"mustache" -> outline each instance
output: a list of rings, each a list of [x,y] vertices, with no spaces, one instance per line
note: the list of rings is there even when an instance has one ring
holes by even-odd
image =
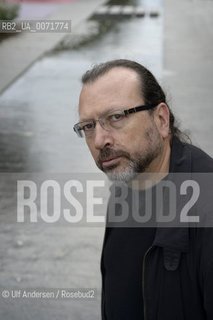
[[[115,150],[111,148],[107,147],[105,147],[100,151],[99,156],[97,162],[100,166],[102,162],[112,158],[120,157],[124,157],[130,159],[130,155],[129,153],[122,150]]]

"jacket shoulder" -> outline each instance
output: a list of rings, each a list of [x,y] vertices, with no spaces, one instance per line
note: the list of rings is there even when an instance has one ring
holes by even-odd
[[[213,158],[205,152],[199,148],[193,145],[189,144],[184,144],[184,149],[188,149],[189,152],[190,150],[191,156],[191,166],[192,172],[213,172]]]
[[[170,172],[187,172],[208,173],[213,172],[213,159],[205,152],[199,148],[191,144],[180,141],[177,137],[174,137],[172,141],[171,150],[170,168]]]

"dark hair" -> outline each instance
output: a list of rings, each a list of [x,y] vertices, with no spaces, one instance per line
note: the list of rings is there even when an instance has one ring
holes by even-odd
[[[166,96],[160,85],[156,79],[151,72],[142,65],[134,61],[123,59],[118,59],[95,65],[92,69],[87,71],[82,77],[82,83],[84,84],[91,83],[112,69],[116,67],[121,67],[128,68],[136,72],[139,78],[140,82],[140,87],[141,91],[145,104],[157,105],[162,102],[166,103],[169,109],[170,113],[170,129],[171,135],[179,138],[180,140],[185,141],[187,136],[179,129],[175,119],[174,115],[169,106],[166,100]],[[150,114],[154,110],[149,110]]]

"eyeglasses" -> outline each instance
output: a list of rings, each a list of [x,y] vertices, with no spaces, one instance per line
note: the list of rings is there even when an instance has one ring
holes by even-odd
[[[94,134],[97,121],[101,126],[101,127],[107,131],[109,131],[112,129],[118,129],[122,128],[125,124],[128,118],[127,116],[134,113],[155,108],[155,105],[142,105],[136,107],[124,110],[121,110],[111,111],[102,116],[98,119],[95,120],[93,119],[80,122],[74,125],[73,129],[79,137],[90,137]]]

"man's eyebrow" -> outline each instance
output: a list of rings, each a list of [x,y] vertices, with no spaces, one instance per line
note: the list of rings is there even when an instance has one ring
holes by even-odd
[[[93,118],[79,118],[79,122],[83,122],[92,121],[95,119]]]
[[[120,108],[118,107],[111,107],[111,108],[102,113],[97,117],[100,118],[108,114],[108,113],[115,112],[119,110],[123,110],[125,108],[121,107]],[[79,119],[79,122],[89,121],[97,119],[97,118],[92,117],[94,118],[89,117],[91,118],[85,118],[83,117]]]

